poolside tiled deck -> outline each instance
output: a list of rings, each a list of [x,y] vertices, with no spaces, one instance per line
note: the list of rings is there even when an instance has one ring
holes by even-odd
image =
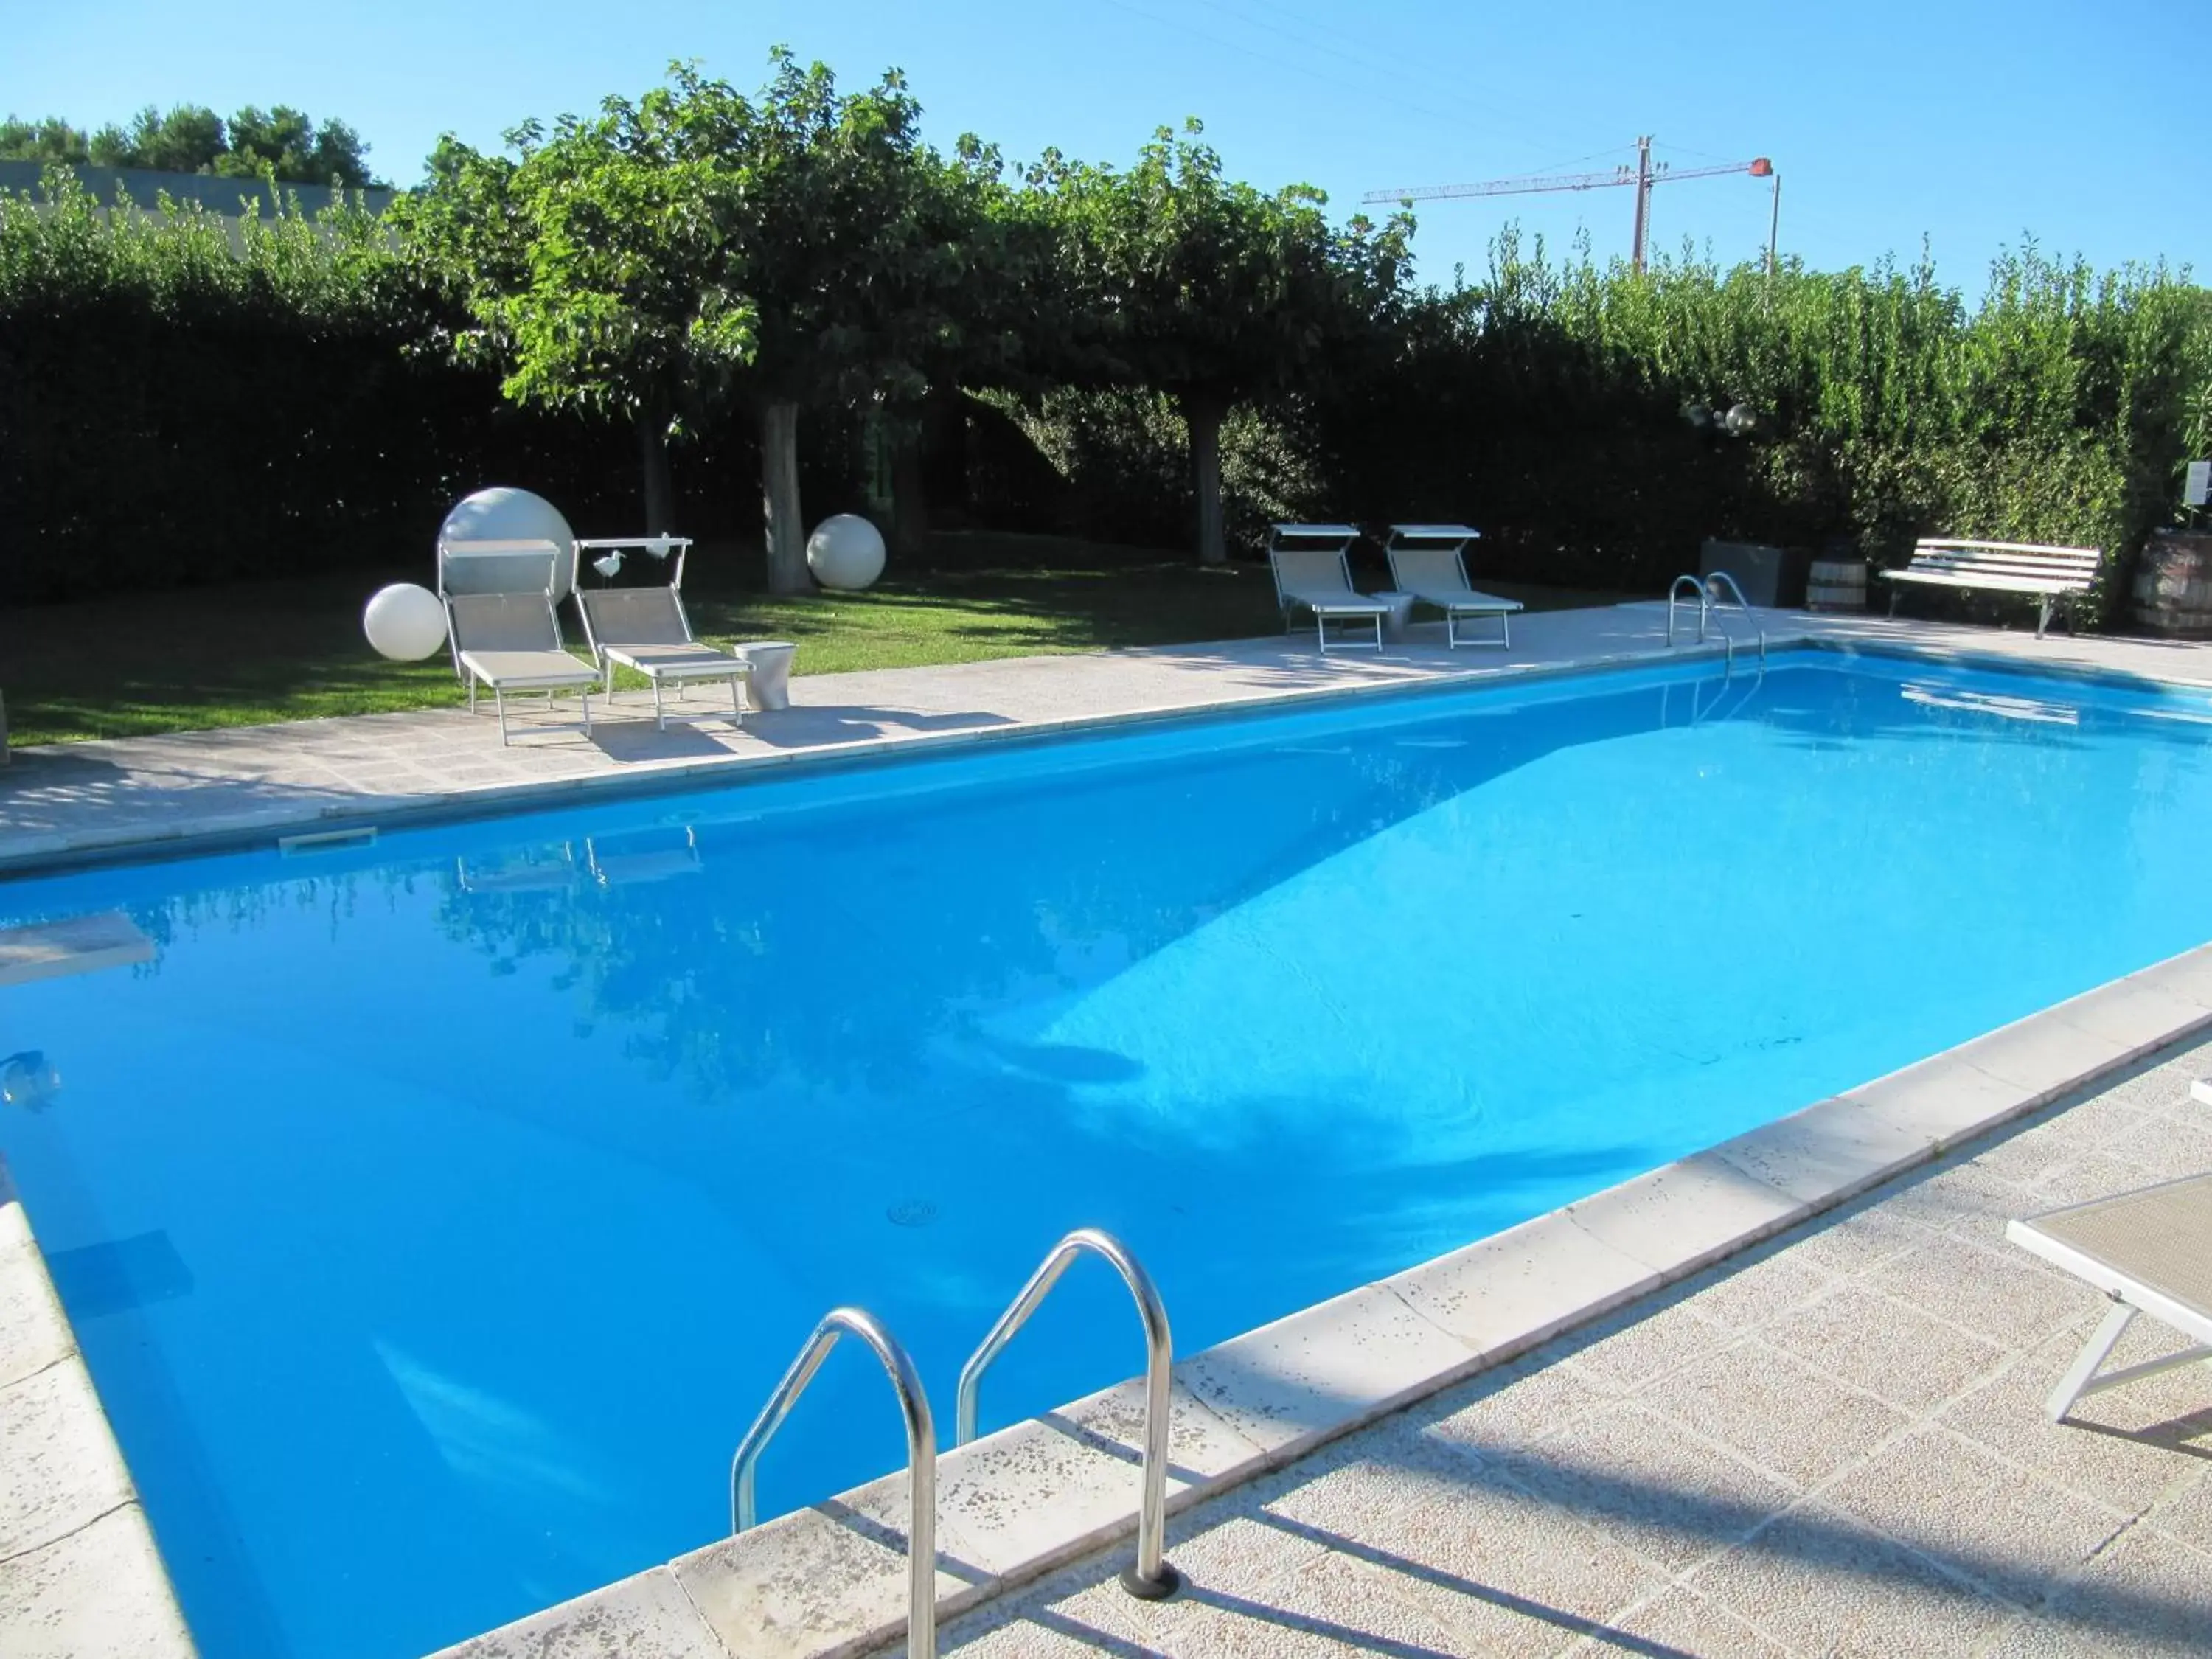
[[[1170,1555],[1189,1586],[1168,1603],[1134,1601],[1114,1581],[1127,1549],[1081,1564],[946,1626],[946,1653],[1038,1659],[1093,1652],[1174,1656],[1803,1655],[2201,1655],[2212,1650],[2212,1366],[2192,1366],[2086,1400],[2063,1427],[2044,1419],[2043,1398],[2104,1310],[2097,1294],[2003,1242],[2004,1220],[2212,1166],[2212,1109],[2188,1099],[2188,1080],[2212,1067],[2207,1043],[2033,1119],[1764,1246],[1187,1513],[1170,1527]],[[2124,1358],[2148,1358],[2185,1345],[2139,1319]]]
[[[449,708],[22,749],[0,775],[0,866],[209,836],[250,839],[337,822],[378,821],[428,810],[479,810],[572,790],[720,781],[759,765],[1112,720],[1200,711],[1443,678],[1479,678],[1689,655],[1699,647],[1667,647],[1664,605],[1638,605],[1532,614],[1516,622],[1513,649],[1443,649],[1437,623],[1381,653],[1316,651],[1309,634],[1183,647],[796,678],[791,709],[752,716],[742,733],[719,724],[680,726],[659,733],[633,699],[623,718],[601,720],[591,738],[573,731],[527,732],[524,714],[515,744],[502,749],[492,719]],[[1767,611],[1759,617],[1775,647],[1808,638],[1895,641],[1925,650],[2212,683],[2212,647],[2060,636],[2039,642],[2021,631]]]

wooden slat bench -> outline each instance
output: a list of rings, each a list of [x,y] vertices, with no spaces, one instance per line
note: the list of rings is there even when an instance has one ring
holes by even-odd
[[[2055,600],[2064,598],[2068,605],[2067,622],[2071,632],[2074,602],[2091,590],[2102,561],[2099,549],[1960,539],[1924,539],[1917,543],[1907,568],[1876,573],[1892,584],[1890,614],[1894,617],[1901,584],[1913,583],[1978,591],[2036,595],[2040,599],[2036,638],[2044,638]]]

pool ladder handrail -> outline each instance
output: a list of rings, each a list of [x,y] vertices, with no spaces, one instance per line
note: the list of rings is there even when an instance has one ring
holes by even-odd
[[[1717,620],[1719,614],[1730,607],[1741,613],[1756,633],[1760,672],[1765,670],[1767,653],[1765,635],[1733,574],[1723,569],[1701,575],[1687,573],[1677,577],[1669,587],[1667,640],[1670,649],[1675,641],[1677,606],[1684,583],[1691,584],[1698,603],[1698,643],[1704,643],[1708,636],[1708,624],[1724,645],[1724,676],[1733,678],[1734,639]],[[1732,608],[1719,598],[1717,589],[1723,584],[1733,597]]]
[[[754,1474],[759,1458],[842,1335],[851,1334],[871,1348],[883,1365],[899,1401],[908,1438],[910,1494],[908,1530],[909,1583],[907,1652],[909,1659],[936,1659],[935,1430],[924,1386],[908,1352],[871,1313],[856,1307],[841,1306],[823,1316],[741,1442],[732,1462],[732,1534],[742,1533],[756,1524]]]
[[[978,1393],[984,1373],[1026,1323],[1070,1266],[1085,1252],[1100,1255],[1119,1273],[1134,1299],[1144,1328],[1146,1349],[1146,1396],[1135,1562],[1119,1575],[1124,1589],[1144,1600],[1163,1600],[1181,1587],[1180,1574],[1164,1559],[1166,1477],[1168,1472],[1172,1341],[1168,1316],[1156,1286],[1139,1261],[1118,1238],[1101,1229],[1086,1227],[1070,1231],[1055,1245],[964,1364],[956,1390],[956,1444],[965,1445],[976,1436]]]

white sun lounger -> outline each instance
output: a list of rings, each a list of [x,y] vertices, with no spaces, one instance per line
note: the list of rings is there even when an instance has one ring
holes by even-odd
[[[455,592],[443,586],[447,564],[441,559],[441,587],[456,670],[468,687],[470,712],[477,710],[480,687],[493,693],[503,745],[511,741],[504,700],[508,694],[544,692],[550,710],[558,692],[575,691],[582,706],[580,721],[556,723],[552,729],[591,729],[589,692],[600,680],[599,671],[568,653],[562,639],[551,586],[558,554],[546,543],[544,551],[532,555],[501,552],[503,580],[535,578],[544,584],[534,591]]]
[[[2013,1242],[2109,1296],[2112,1307],[2047,1400],[2046,1412],[2052,1421],[2061,1420],[2081,1397],[2185,1365],[2212,1359],[2212,1173],[2185,1178],[2008,1223],[2007,1237]],[[2137,1314],[2146,1314],[2190,1339],[2194,1346],[2166,1357],[2099,1374],[2112,1347]]]
[[[1455,649],[1462,643],[1494,643],[1510,649],[1510,615],[1523,609],[1522,603],[1472,589],[1464,568],[1463,554],[1467,544],[1479,538],[1480,532],[1463,525],[1392,525],[1385,550],[1395,588],[1445,611],[1448,647]],[[1494,617],[1499,623],[1502,635],[1498,641],[1459,639],[1456,628],[1462,617]]]
[[[650,683],[657,725],[664,732],[670,718],[688,720],[727,718],[740,727],[752,662],[696,641],[676,587],[656,585],[640,588],[579,589],[576,595],[591,648],[605,671],[604,693],[611,705],[616,665],[625,665],[644,675]],[[693,682],[726,682],[731,694],[731,709],[670,714],[664,702],[664,687],[673,684],[678,691]]]
[[[1351,584],[1347,552],[1360,533],[1355,526],[1320,524],[1277,524],[1271,526],[1267,553],[1286,632],[1292,629],[1296,612],[1302,609],[1313,615],[1318,647],[1324,653],[1330,648],[1329,623],[1340,623],[1338,647],[1382,650],[1383,621],[1392,610],[1389,605],[1358,593]],[[1372,641],[1345,637],[1347,625],[1364,623],[1373,629]]]

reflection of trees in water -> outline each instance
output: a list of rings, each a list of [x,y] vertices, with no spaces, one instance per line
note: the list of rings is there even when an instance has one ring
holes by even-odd
[[[401,908],[404,899],[438,886],[450,866],[443,860],[295,876],[287,870],[283,879],[181,889],[154,900],[125,902],[119,907],[159,948],[154,960],[134,967],[137,975],[151,975],[161,972],[162,952],[177,942],[200,933],[251,933],[264,931],[272,922],[288,916],[322,917],[330,939],[337,940],[368,905],[380,902],[387,911]]]
[[[950,1041],[988,1053],[1008,1045],[981,1028],[992,1012],[1054,999],[1099,981],[1250,896],[1464,787],[1443,776],[1433,756],[1343,746],[1325,751],[1262,751],[1130,774],[809,813],[782,824],[695,824],[698,870],[635,883],[592,880],[583,852],[548,848],[518,849],[477,883],[452,882],[439,903],[441,926],[490,957],[495,973],[550,958],[556,986],[577,994],[584,1021],[623,1024],[625,1052],[661,1079],[679,1076],[711,1098],[797,1073],[822,1086],[908,1090]],[[1110,1065],[1110,1057],[1024,1056],[1048,1075]],[[672,846],[687,831],[655,832]]]

